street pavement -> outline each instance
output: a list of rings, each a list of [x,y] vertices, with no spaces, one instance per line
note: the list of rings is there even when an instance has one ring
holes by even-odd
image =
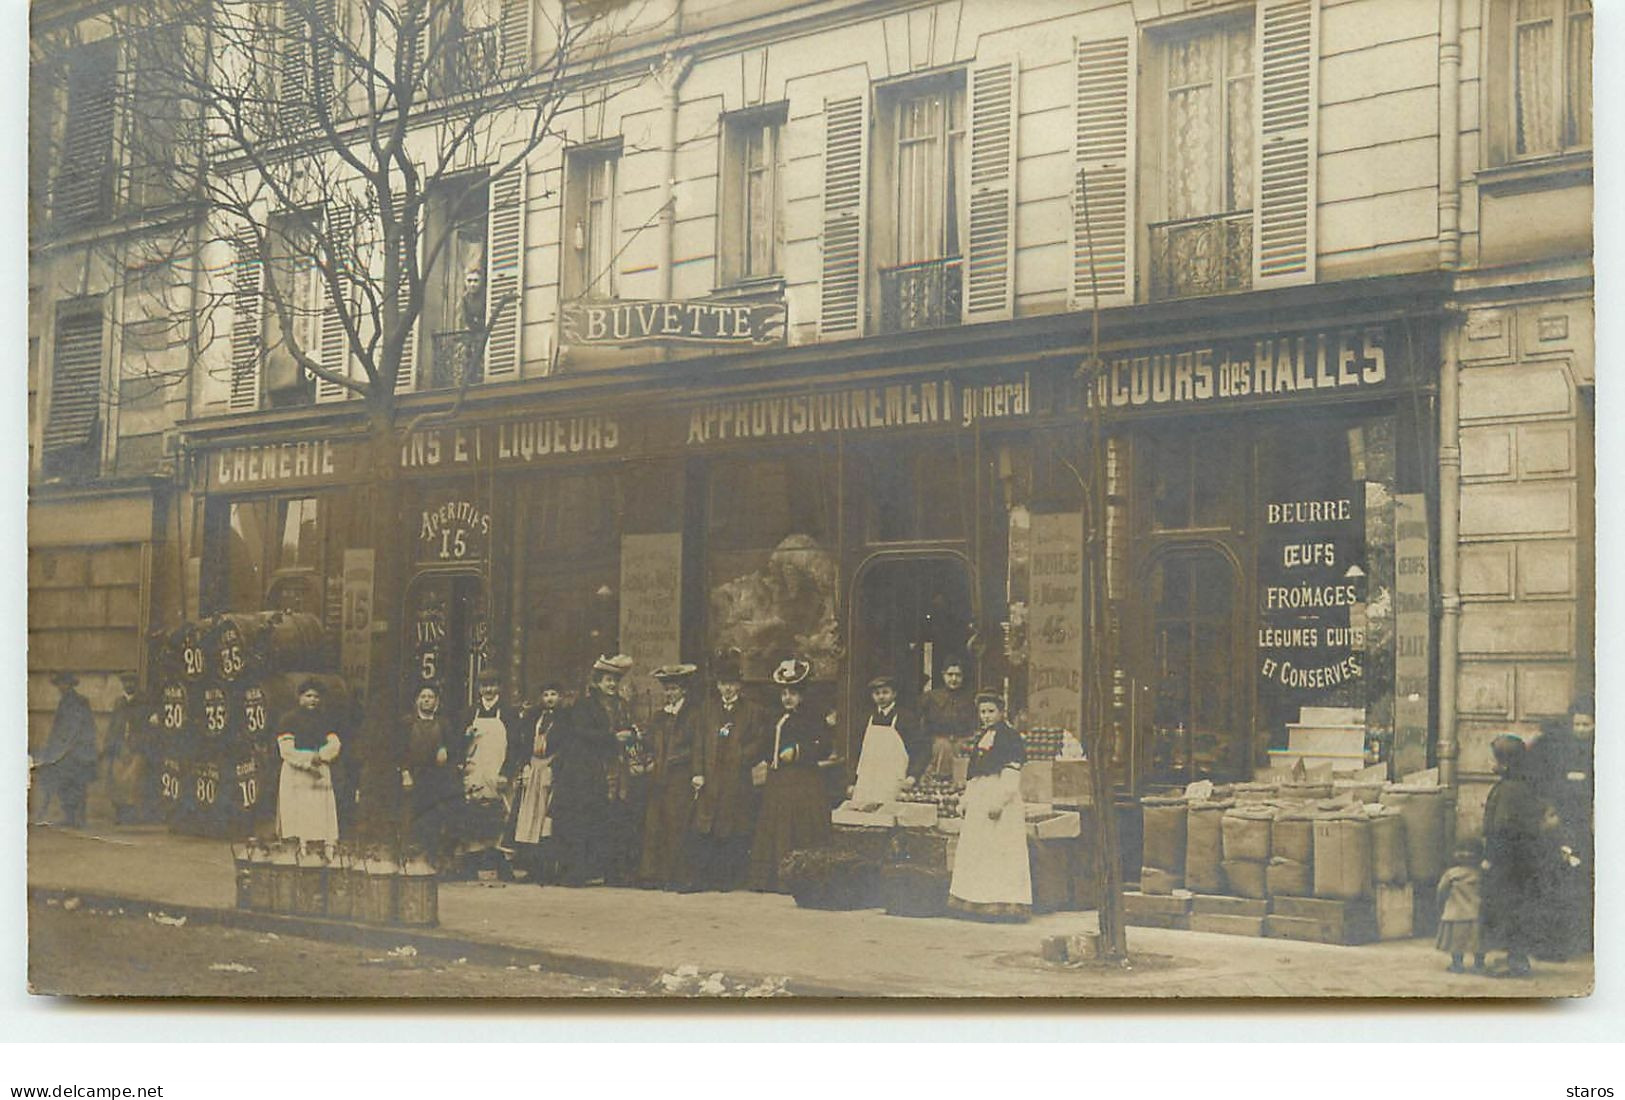
[[[522,884],[446,883],[440,890],[440,927],[427,936],[387,931],[369,935],[374,946],[392,936],[453,957],[471,950],[533,955],[553,969],[592,977],[616,976],[643,989],[676,972],[725,973],[732,984],[780,978],[791,993],[826,996],[1120,998],[1124,997],[1547,998],[1586,995],[1593,985],[1591,959],[1537,965],[1533,979],[1509,980],[1446,972],[1446,960],[1425,938],[1351,947],[1157,929],[1129,928],[1129,967],[1048,965],[1038,957],[1041,938],[1095,929],[1093,913],[1051,913],[1018,925],[995,925],[944,918],[896,918],[879,911],[835,912],[800,909],[786,896],[749,893],[681,895],[628,889],[540,887]],[[172,836],[155,828],[71,830],[37,827],[30,829],[28,883],[35,898],[65,899],[78,894],[213,912],[226,921],[238,919],[230,849],[221,841]],[[334,935],[333,922],[304,922],[312,935]]]

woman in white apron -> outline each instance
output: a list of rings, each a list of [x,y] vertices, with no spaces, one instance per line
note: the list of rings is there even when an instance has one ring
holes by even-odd
[[[278,721],[276,741],[282,763],[279,781],[276,826],[279,838],[297,838],[303,842],[316,841],[337,842],[339,831],[331,769],[340,752],[340,741],[327,715],[321,711],[322,689],[314,679],[299,683],[297,691],[298,706]]]
[[[1021,736],[1004,721],[1003,699],[995,692],[983,691],[976,696],[980,728],[973,745],[968,767],[968,784],[961,803],[963,818],[950,887],[949,907],[960,914],[986,919],[1026,919],[1031,913],[1032,894],[1024,806],[1020,788],[1020,771],[1025,755]]]
[[[513,833],[515,865],[526,871],[532,881],[541,884],[546,878],[542,849],[544,842],[553,833],[549,805],[551,795],[553,750],[548,740],[556,722],[562,696],[560,684],[548,681],[540,691],[540,709],[524,718],[523,725],[532,737],[527,763],[521,773],[516,803]]]
[[[910,759],[899,709],[895,701],[895,681],[886,675],[871,680],[868,686],[875,704],[864,731],[851,800],[855,805],[894,802],[908,778]]]

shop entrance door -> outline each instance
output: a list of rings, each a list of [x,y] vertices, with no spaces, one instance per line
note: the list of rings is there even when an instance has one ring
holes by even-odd
[[[859,570],[852,606],[849,713],[852,719],[844,724],[850,737],[871,704],[866,684],[876,675],[889,674],[897,678],[900,701],[907,706],[916,705],[923,690],[938,675],[944,658],[965,655],[974,628],[973,583],[968,563],[957,554],[926,554],[890,555],[873,558]],[[852,752],[843,750],[848,760],[856,764]]]
[[[486,587],[483,575],[472,571],[440,571],[420,573],[408,587],[406,625],[409,632],[403,684],[408,705],[423,684],[433,684],[440,689],[442,713],[453,717],[472,705],[475,680],[487,661],[489,632]]]
[[[1137,644],[1133,658],[1134,703],[1131,717],[1136,727],[1138,785],[1181,785],[1197,779],[1241,780],[1251,775],[1251,745],[1245,722],[1238,640],[1241,573],[1228,553],[1213,545],[1169,548],[1153,557],[1144,573]]]

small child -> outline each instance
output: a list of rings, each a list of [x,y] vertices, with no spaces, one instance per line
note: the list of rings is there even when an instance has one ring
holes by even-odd
[[[1442,875],[1437,886],[1440,914],[1436,943],[1437,949],[1450,953],[1451,961],[1447,969],[1454,973],[1464,972],[1463,957],[1470,952],[1474,957],[1473,968],[1475,973],[1485,972],[1485,959],[1481,931],[1481,866],[1483,858],[1482,842],[1473,837],[1457,843],[1452,865]]]

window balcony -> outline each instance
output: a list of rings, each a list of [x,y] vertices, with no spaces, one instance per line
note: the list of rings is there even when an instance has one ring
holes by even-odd
[[[500,74],[501,48],[499,27],[467,28],[453,32],[448,39],[437,45],[438,52],[430,71],[430,94],[435,100],[451,99],[466,95],[476,95],[489,90]]]
[[[962,262],[958,256],[880,269],[881,307],[880,329],[884,334],[955,325],[961,322],[962,282]]]
[[[1154,223],[1149,226],[1151,257],[1151,299],[1162,300],[1209,295],[1250,289],[1253,263],[1252,214],[1250,210]]]
[[[432,389],[459,388],[466,381],[471,384],[479,382],[482,376],[481,333],[466,329],[437,332],[433,334],[432,351],[425,388]]]

